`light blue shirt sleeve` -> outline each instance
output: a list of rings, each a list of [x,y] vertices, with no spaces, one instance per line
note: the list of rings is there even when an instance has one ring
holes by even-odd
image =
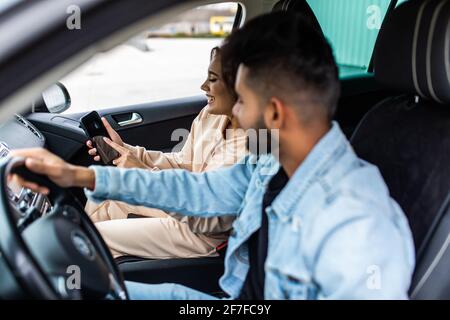
[[[93,191],[85,190],[87,197],[94,202],[98,202],[106,200],[118,200],[134,205],[139,205],[179,213],[190,216],[207,217],[236,214],[241,206],[255,165],[245,159],[241,162],[231,167],[200,173],[194,173],[179,169],[172,169],[157,171],[151,171],[144,169],[123,169],[114,167],[90,166],[95,172],[95,187]]]

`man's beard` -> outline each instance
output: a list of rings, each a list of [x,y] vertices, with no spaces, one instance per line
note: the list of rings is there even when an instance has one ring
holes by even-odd
[[[261,117],[253,128],[247,130],[247,136],[246,147],[249,152],[257,156],[267,154],[273,153],[273,147],[275,147],[276,142],[273,135],[271,130],[267,129],[267,128],[262,117]]]

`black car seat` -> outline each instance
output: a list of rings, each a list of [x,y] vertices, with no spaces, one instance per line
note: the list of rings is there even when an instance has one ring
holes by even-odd
[[[226,247],[225,243],[217,247],[218,257],[195,258],[183,259],[175,259],[157,260],[147,259],[131,256],[125,256],[115,259],[126,280],[148,283],[160,283],[169,282],[182,284],[204,292],[217,295],[221,294],[218,281],[224,270],[224,258]],[[277,2],[272,10],[285,10],[294,11],[304,15],[314,25],[321,31],[320,26],[313,12],[305,0],[287,0]]]
[[[309,23],[322,33],[323,33],[322,29],[313,11],[309,5],[306,0],[282,0],[277,2],[274,6],[272,11],[285,11],[296,12],[303,15]]]
[[[450,0],[430,0],[424,1],[412,0],[402,4],[394,10],[384,23],[377,40],[374,55],[374,71],[376,80],[388,88],[399,92],[399,95],[390,97],[381,102],[367,113],[355,131],[351,141],[357,154],[362,158],[378,166],[390,190],[392,196],[403,209],[408,219],[413,234],[416,250],[416,267],[409,296],[414,299],[450,299],[450,208],[449,204],[450,186]]]

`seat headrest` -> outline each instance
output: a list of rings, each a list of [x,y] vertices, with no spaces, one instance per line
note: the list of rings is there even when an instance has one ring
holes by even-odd
[[[318,32],[323,33],[322,29],[313,11],[309,5],[306,0],[281,0],[276,3],[273,7],[272,11],[286,11],[295,12],[300,14],[304,16]]]
[[[440,103],[450,103],[450,0],[412,0],[399,5],[386,19],[381,29],[376,43],[374,55],[374,71],[376,79],[381,83],[395,90],[415,94],[427,99],[431,99]]]

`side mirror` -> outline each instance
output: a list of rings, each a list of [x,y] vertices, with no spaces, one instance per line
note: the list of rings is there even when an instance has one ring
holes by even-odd
[[[52,113],[61,113],[67,110],[71,105],[71,99],[69,94],[66,88],[62,83],[58,82],[48,88],[42,92],[42,98],[44,107],[48,110],[45,111]]]

